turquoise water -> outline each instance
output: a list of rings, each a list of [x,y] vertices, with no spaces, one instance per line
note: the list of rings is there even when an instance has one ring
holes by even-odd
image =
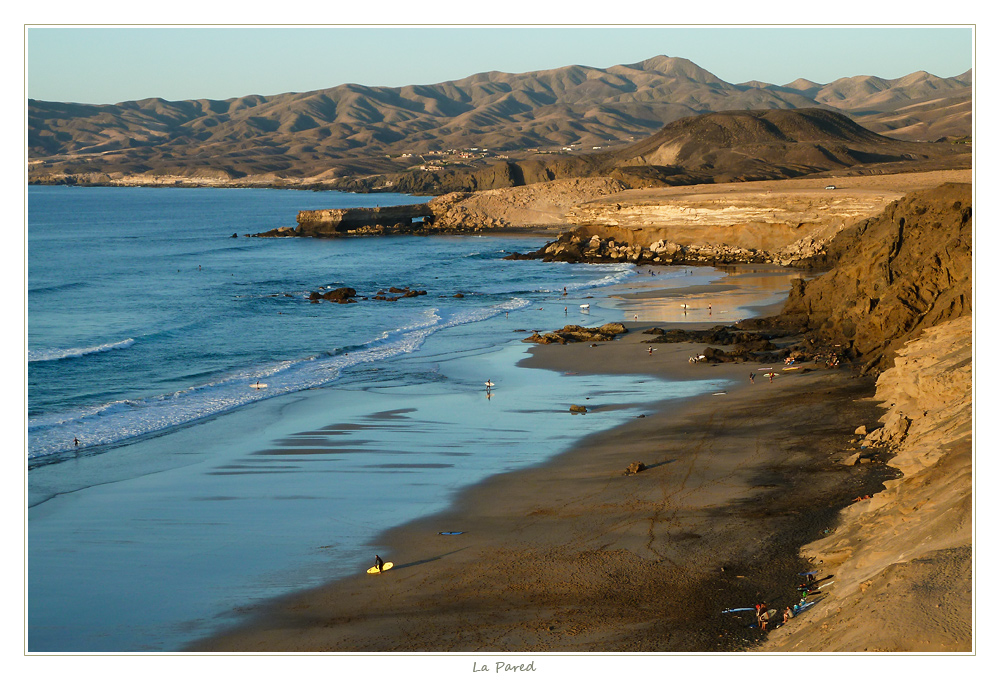
[[[458,491],[491,475],[541,463],[584,436],[633,418],[643,404],[715,389],[716,383],[669,383],[651,378],[569,375],[517,367],[531,330],[622,320],[622,312],[605,295],[636,275],[631,265],[574,265],[503,261],[507,252],[538,248],[541,239],[490,237],[399,237],[333,240],[228,238],[293,222],[297,209],[387,203],[391,197],[248,190],[83,189],[33,186],[29,192],[29,480],[29,648],[33,651],[171,651],[236,620],[254,603],[358,571],[373,561],[375,537],[385,529],[444,509]],[[391,303],[309,304],[309,290],[348,285],[365,295],[395,285],[427,290],[427,295]],[[586,393],[597,408],[585,417],[570,416],[567,408]],[[664,268],[661,277],[690,275]],[[485,379],[497,384],[487,398]]]

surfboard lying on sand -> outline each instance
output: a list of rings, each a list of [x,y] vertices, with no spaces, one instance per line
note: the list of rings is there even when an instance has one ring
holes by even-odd
[[[797,615],[806,609],[818,603],[818,600],[812,601],[799,605],[793,606],[793,615]]]
[[[748,611],[754,611],[755,608],[751,607],[747,607],[743,608],[735,608],[727,609],[722,611],[723,614],[730,613]]]
[[[378,574],[379,570],[377,566],[371,566],[367,571],[367,573],[372,574]],[[393,564],[392,562],[385,562],[382,567],[382,571],[386,571],[392,568]]]

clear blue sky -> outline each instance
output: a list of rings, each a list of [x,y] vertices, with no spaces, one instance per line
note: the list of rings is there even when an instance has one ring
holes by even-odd
[[[524,72],[577,64],[600,67],[637,62],[660,54],[687,58],[729,83],[760,80],[781,85],[801,77],[825,84],[843,76],[868,75],[894,79],[921,69],[942,77],[959,75],[973,66],[973,29],[969,27],[762,27],[740,28],[699,27],[627,28],[620,27],[402,28],[231,27],[27,27],[27,95],[32,99],[103,104],[154,97],[175,100],[204,98],[223,99],[253,94],[266,95],[322,89],[350,82],[373,86],[396,86],[437,83],[487,71]]]

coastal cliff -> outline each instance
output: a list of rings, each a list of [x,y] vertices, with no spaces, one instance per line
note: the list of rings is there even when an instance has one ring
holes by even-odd
[[[916,192],[888,206],[879,216],[858,223],[838,234],[829,244],[819,264],[835,268],[810,282],[801,281],[793,288],[783,316],[801,318],[820,342],[843,345],[852,357],[865,362],[864,370],[890,368],[894,351],[919,335],[922,330],[972,313],[972,196],[970,184],[945,184],[934,189]]]
[[[624,190],[581,200],[567,209],[562,222],[572,227],[536,251],[511,255],[509,259],[535,259],[570,262],[632,262],[638,264],[707,264],[763,263],[808,268],[828,268],[834,259],[827,255],[828,246],[838,234],[853,225],[880,214],[891,203],[916,190],[927,189],[949,182],[968,182],[971,174],[963,170],[873,177],[853,177],[830,180],[805,179],[643,190]]]
[[[882,426],[871,432],[859,427],[857,444],[861,451],[881,453],[898,472],[897,479],[886,481],[882,493],[861,497],[842,511],[828,535],[805,546],[801,552],[821,573],[833,575],[834,585],[803,620],[776,630],[760,651],[889,652],[901,651],[950,652],[972,651],[972,519],[973,507],[972,474],[972,213],[970,184],[946,184],[934,189],[914,193],[890,205],[882,214],[845,230],[832,241],[827,255],[834,267],[821,277],[795,286],[781,316],[755,322],[762,327],[777,322],[806,325],[813,343],[840,343],[845,353],[862,363],[861,372],[880,372],[874,398],[884,410]],[[837,453],[847,465],[861,464],[857,447],[845,457]]]
[[[899,351],[893,367],[879,376],[875,398],[886,411],[883,427],[867,436],[866,443],[880,445],[895,454],[888,464],[899,470],[900,478],[885,482],[885,491],[859,500],[840,513],[838,525],[826,536],[803,547],[802,554],[823,574],[834,574],[834,584],[812,611],[771,633],[761,652],[967,652],[973,649],[972,589],[973,559],[972,534],[972,373],[971,318],[966,316],[929,329]]]

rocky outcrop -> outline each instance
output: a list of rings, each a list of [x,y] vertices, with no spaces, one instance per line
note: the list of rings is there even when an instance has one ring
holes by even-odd
[[[400,225],[404,227],[433,214],[427,204],[391,206],[382,207],[311,210],[299,211],[297,218],[297,227],[293,233],[297,236],[328,237],[341,235],[369,227]]]
[[[338,303],[354,303],[358,301],[354,299],[357,295],[357,291],[353,288],[347,287],[342,287],[322,293],[315,291],[311,292],[309,298],[311,302],[318,302],[322,300]]]
[[[837,264],[831,271],[810,281],[796,280],[782,315],[803,321],[818,342],[842,346],[848,357],[866,362],[866,370],[881,370],[890,367],[894,352],[925,329],[972,313],[972,209],[971,184],[945,184],[935,189],[915,192],[892,204],[881,214],[845,230],[832,240],[822,264]]]
[[[512,254],[504,259],[517,260],[539,259],[546,262],[554,261],[599,263],[604,262],[629,262],[637,264],[704,264],[767,263],[772,261],[772,256],[765,252],[722,244],[685,246],[660,240],[645,246],[616,241],[612,238],[602,237],[595,234],[588,239],[575,231],[561,234],[557,240],[546,245],[536,251],[524,254]]]
[[[428,293],[424,290],[412,290],[408,287],[401,288],[393,286],[389,288],[387,293],[385,290],[379,290],[372,298],[373,300],[386,301],[396,301],[403,298],[411,298],[425,295]]]
[[[623,324],[615,322],[592,328],[583,327],[578,325],[568,325],[557,331],[542,334],[537,332],[522,341],[540,344],[564,344],[578,342],[602,342],[614,340],[617,336],[628,332]]]
[[[721,363],[755,361],[779,361],[792,354],[790,349],[779,350],[772,340],[776,338],[790,335],[791,331],[776,329],[765,331],[745,331],[723,326],[718,326],[708,330],[690,330],[672,329],[666,331],[656,328],[643,332],[654,336],[643,342],[650,343],[705,343],[709,344],[701,354],[696,357],[697,362],[712,363]],[[711,345],[731,346],[731,350],[721,350]]]

